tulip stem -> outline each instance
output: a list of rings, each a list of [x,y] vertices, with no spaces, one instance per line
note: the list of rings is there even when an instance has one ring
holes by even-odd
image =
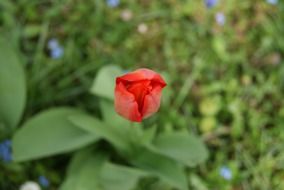
[[[137,125],[136,127],[134,122],[131,122],[130,125],[131,130],[130,128],[130,134],[133,138],[134,141],[136,141],[140,138],[138,137],[141,137],[141,130]]]

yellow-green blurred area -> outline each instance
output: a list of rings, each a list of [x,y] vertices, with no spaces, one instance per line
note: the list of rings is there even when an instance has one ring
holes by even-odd
[[[0,0],[0,190],[29,190],[19,187],[28,181],[37,182],[42,190],[186,190],[284,190],[284,185],[284,98],[284,37],[284,2],[280,0],[252,0],[248,1],[232,0],[74,0]],[[158,113],[139,124],[131,125],[113,111],[113,89],[116,76],[139,68],[149,68],[163,75],[168,85],[163,92],[161,107]]]

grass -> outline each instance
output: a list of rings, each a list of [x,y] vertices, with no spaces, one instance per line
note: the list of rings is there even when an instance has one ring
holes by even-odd
[[[89,1],[73,0],[53,1],[49,0],[35,1],[21,0],[17,1],[1,0],[0,5],[0,33],[10,39],[22,59],[27,73],[28,89],[28,100],[24,120],[46,108],[59,105],[72,105],[99,115],[99,110],[96,100],[89,92],[94,76],[101,67],[108,64],[119,65],[127,71],[142,67],[147,67],[165,72],[170,85],[166,90],[163,104],[159,115],[144,122],[149,124],[156,123],[164,130],[189,130],[202,136],[210,150],[210,157],[207,162],[195,169],[188,172],[192,188],[199,190],[212,189],[237,190],[242,189],[246,190],[255,189],[265,190],[269,189],[280,190],[284,188],[283,177],[284,158],[283,147],[284,134],[282,125],[284,116],[283,104],[284,76],[283,58],[284,44],[283,34],[284,5],[281,1],[276,5],[272,5],[263,0],[241,2],[236,0],[224,1],[220,0],[217,6],[210,9],[205,7],[203,1],[180,1],[176,0],[160,1],[121,1],[118,7],[108,7],[105,1],[87,0]],[[68,156],[60,156],[48,159],[12,166],[0,163],[0,184],[4,189],[12,189],[27,180],[37,180],[37,175],[44,174],[51,180],[51,189],[56,189],[65,171],[65,165],[58,172],[56,167],[68,160]],[[64,56],[58,59],[52,59],[46,43],[52,38],[56,38],[64,48]],[[229,167],[233,176],[231,180],[224,180],[218,172],[223,165]],[[223,12],[227,18],[224,27],[215,22],[216,12]],[[128,22],[121,19],[121,12],[127,9],[132,11],[133,16]],[[149,29],[144,33],[138,33],[137,28],[143,22]],[[11,137],[12,132],[0,134],[2,139]]]

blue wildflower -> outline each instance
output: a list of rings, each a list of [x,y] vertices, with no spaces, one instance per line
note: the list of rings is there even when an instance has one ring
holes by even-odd
[[[49,49],[53,49],[59,46],[58,40],[53,38],[49,40],[48,43],[48,47]]]
[[[278,0],[266,0],[266,2],[270,4],[275,5],[278,3]]]
[[[119,0],[106,0],[106,2],[108,6],[113,8],[118,6],[120,2]]]
[[[59,46],[55,48],[50,51],[50,56],[54,59],[58,59],[62,57],[64,53],[64,51],[62,47],[60,46]]]
[[[62,46],[60,46],[59,41],[58,43],[57,39],[54,39],[54,38],[48,41],[48,47],[50,51],[50,56],[54,59],[58,59],[63,56],[64,52],[64,50]]]
[[[2,159],[5,163],[6,161],[6,163],[11,161],[12,159],[11,143],[11,141],[9,140],[5,140],[1,142],[0,145],[0,159]]]
[[[225,13],[220,12],[216,13],[215,18],[215,19],[218,25],[219,24],[221,26],[223,26],[224,25],[226,21],[226,18],[224,14]]]
[[[219,0],[205,0],[205,4],[207,8],[211,8],[217,5],[218,1]]]
[[[224,177],[223,178],[227,180],[231,180],[232,178],[232,173],[230,169],[231,168],[229,168],[226,166],[222,166],[220,169],[220,176]]]
[[[44,176],[39,176],[38,180],[39,184],[43,187],[48,187],[49,185],[49,180]]]

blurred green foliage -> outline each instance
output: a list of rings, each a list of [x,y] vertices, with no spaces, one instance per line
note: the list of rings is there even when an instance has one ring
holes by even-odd
[[[284,73],[283,60],[284,42],[283,33],[284,5],[282,0],[273,5],[264,0],[249,1],[227,0],[219,0],[216,6],[207,9],[203,1],[177,0],[153,1],[145,0],[133,1],[121,0],[117,7],[109,7],[106,1],[100,0],[53,0],[0,0],[0,33],[6,44],[0,46],[0,140],[10,138],[15,134],[15,127],[19,121],[20,131],[33,124],[40,115],[35,115],[50,108],[66,106],[73,107],[72,111],[89,112],[88,116],[104,122],[103,126],[123,126],[124,121],[116,118],[109,103],[112,96],[109,83],[116,74],[142,67],[146,67],[162,72],[168,84],[163,93],[163,102],[159,113],[143,122],[144,132],[133,130],[135,140],[142,144],[152,143],[164,147],[161,135],[169,136],[182,133],[201,136],[209,149],[209,159],[195,168],[186,169],[186,180],[191,189],[201,190],[218,189],[230,190],[241,189],[280,190],[284,189],[283,179],[284,175],[283,133],[284,111],[283,107]],[[129,186],[122,186],[123,189],[132,188],[137,182],[140,189],[172,189],[169,185],[159,181],[155,178],[145,180],[145,168],[153,154],[162,154],[153,148],[136,147],[136,150],[145,152],[145,157],[130,159],[130,155],[119,154],[113,144],[102,141],[96,148],[78,151],[71,160],[70,153],[36,161],[4,164],[0,160],[0,189],[18,189],[19,185],[28,180],[36,180],[39,175],[46,175],[52,184],[47,189],[56,190],[66,177],[73,179],[72,173],[80,173],[80,175],[97,175],[105,182],[103,187],[112,189],[110,180],[115,180],[117,184],[124,185],[122,176],[131,179]],[[36,158],[52,154],[48,150],[60,153],[60,141],[86,132],[71,132],[51,138],[55,144],[46,144],[43,137],[23,135],[22,141],[16,141],[24,154],[28,152]],[[48,44],[51,39],[56,39],[64,49],[62,57],[53,59]],[[188,160],[191,156],[179,151],[186,147],[180,145],[181,149],[164,148],[163,158],[179,156]],[[6,88],[14,88],[12,107],[11,113],[2,106],[9,106],[4,93]],[[81,169],[76,166],[77,159],[85,159],[83,155],[90,154],[99,150],[106,156],[86,158]],[[69,151],[83,146],[84,142],[96,142],[92,137],[81,142],[70,141]],[[96,185],[96,181],[86,181],[87,178],[75,179],[70,181],[66,180],[64,184],[71,183]],[[233,177],[229,180],[220,175],[220,170],[224,165],[230,169]],[[12,74],[8,68],[19,61],[24,68],[27,77],[21,76],[21,68],[14,69]],[[22,85],[26,77],[27,100],[25,110],[20,120],[25,100],[25,91],[16,85]],[[225,17],[225,24],[221,25],[216,22],[215,17],[217,13],[223,13]],[[123,127],[114,133],[128,137]],[[64,130],[51,124],[44,120],[43,125],[52,125],[55,131]],[[37,149],[26,150],[27,145],[34,142]],[[101,166],[101,175],[89,168]],[[109,178],[109,170],[119,177],[113,179]],[[132,13],[126,18],[123,14],[126,10]],[[67,120],[59,122],[76,122],[68,116]],[[8,86],[5,81],[8,75],[11,79]],[[71,165],[66,173],[67,163],[70,159]],[[173,145],[179,141],[173,140],[169,145]],[[105,81],[93,82],[95,78]],[[77,127],[69,130],[84,130]],[[132,168],[128,166],[138,166],[138,170]],[[14,56],[9,59],[10,50]],[[101,131],[105,139],[106,131]],[[195,147],[188,146],[189,151]],[[116,72],[120,67],[124,70]],[[47,132],[39,131],[39,135]],[[4,120],[2,113],[6,114]]]

